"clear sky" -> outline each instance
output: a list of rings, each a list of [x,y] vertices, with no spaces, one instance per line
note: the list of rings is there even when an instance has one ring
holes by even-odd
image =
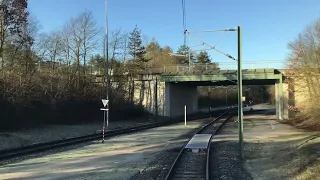
[[[187,29],[190,31],[197,30],[212,30],[230,28],[241,26],[243,31],[243,57],[244,61],[284,61],[289,53],[287,46],[288,42],[293,41],[304,28],[315,20],[320,17],[320,0],[223,0],[186,0]],[[175,50],[183,43],[182,5],[180,0],[108,0],[109,30],[111,31],[120,28],[127,32],[132,31],[136,24],[141,29],[143,34],[149,38],[143,38],[147,41],[151,41],[154,36],[161,46],[168,45]],[[99,26],[105,27],[105,0],[29,0],[29,9],[42,26],[41,32],[49,32],[60,28],[66,21],[87,9],[92,11]],[[236,32],[228,32],[221,39],[216,47],[224,52],[236,57],[237,55],[237,36]],[[215,45],[220,38],[221,33],[201,33],[193,35],[204,41],[211,45]],[[214,61],[234,63],[232,61],[216,52],[209,52]],[[190,46],[199,45],[196,41],[190,40]]]

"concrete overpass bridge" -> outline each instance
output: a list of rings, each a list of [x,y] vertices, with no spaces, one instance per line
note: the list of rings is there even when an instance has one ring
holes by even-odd
[[[160,81],[165,83],[165,91],[164,116],[171,116],[180,115],[185,104],[189,109],[188,113],[196,112],[198,110],[197,99],[198,99],[197,86],[220,86],[237,85],[237,70],[205,70],[203,71],[188,71],[170,72],[160,73]],[[288,84],[284,83],[287,77],[279,70],[270,68],[266,69],[247,69],[243,70],[243,85],[275,85],[275,92],[277,118],[281,120],[288,118],[289,114],[288,109],[289,99]]]
[[[157,70],[141,73],[133,79],[128,78],[127,88],[130,94],[133,94],[134,102],[138,104],[143,105],[146,110],[152,113],[167,116],[171,116],[182,115],[184,112],[184,106],[187,105],[188,113],[192,113],[198,110],[198,99],[197,86],[221,86],[236,85],[237,81],[237,70],[210,70],[210,67],[202,68],[194,68],[189,71],[187,66],[176,66],[171,68],[161,68]],[[243,69],[243,85],[275,85],[275,95],[277,114],[278,119],[286,119],[293,113],[289,111],[288,107],[295,104],[295,97],[294,93],[290,93],[290,89],[295,89],[286,81],[291,79],[286,76],[286,70],[269,68],[265,69]]]

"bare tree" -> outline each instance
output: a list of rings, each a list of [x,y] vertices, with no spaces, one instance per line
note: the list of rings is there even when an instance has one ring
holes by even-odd
[[[288,67],[292,70],[290,74],[295,77],[293,82],[288,83],[294,83],[295,87],[295,91],[299,92],[299,96],[298,100],[300,105],[298,110],[308,114],[315,118],[319,116],[319,110],[320,95],[319,97],[320,89],[320,26],[320,19],[317,19],[313,24],[309,26],[301,33],[299,35],[295,41],[289,43],[289,49],[292,51],[288,59]]]
[[[119,29],[114,31],[113,30],[111,40],[109,44],[110,50],[109,52],[111,52],[111,60],[114,60],[118,58],[115,56],[119,55],[119,52],[118,52],[121,48],[121,43],[122,39],[121,34],[122,36],[121,31],[121,29]]]
[[[101,31],[102,29],[97,27],[97,24],[93,17],[93,16],[91,11],[86,11],[79,15],[78,20],[79,21],[82,32],[82,49],[83,53],[82,54],[84,66],[84,77],[85,75],[86,63],[87,63],[86,59],[89,54],[95,49],[97,44],[98,44],[98,38],[97,40],[98,35],[103,31]]]
[[[40,45],[41,47],[40,55],[41,53],[42,58],[46,60],[47,61],[49,60],[51,67],[52,71],[56,70],[55,69],[55,64],[57,64],[57,60],[62,56],[63,50],[63,42],[62,37],[60,31],[55,31],[57,32],[53,32],[49,35],[42,34]]]
[[[76,67],[75,72],[72,72],[77,74],[77,82],[75,85],[78,89],[80,82],[80,64],[81,54],[80,52],[82,40],[81,32],[81,27],[78,20],[74,18],[71,18],[65,25],[64,30],[69,37],[67,40],[68,40],[68,45],[67,43],[69,54],[70,52],[70,58],[72,58]]]
[[[41,62],[46,59],[47,55],[48,55],[48,51],[47,46],[49,37],[48,36],[46,33],[41,33],[43,34],[39,34],[35,40],[35,41],[34,45],[33,50],[36,54],[38,57],[38,69],[40,72],[41,68]]]
[[[78,80],[77,87],[79,87],[80,81],[80,74],[81,60],[83,60],[83,66],[84,64],[83,73],[85,78],[86,72],[85,74],[87,61],[86,59],[94,49],[98,43],[97,38],[100,32],[101,32],[101,28],[98,28],[94,19],[91,11],[85,11],[76,17],[71,19],[65,26],[65,30],[69,37],[65,39],[65,43],[67,43],[69,48],[67,49],[69,57],[69,49],[71,53],[70,57],[71,56],[74,60],[76,65],[76,71],[78,75]]]

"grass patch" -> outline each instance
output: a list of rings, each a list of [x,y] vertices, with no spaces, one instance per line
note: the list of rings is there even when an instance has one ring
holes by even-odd
[[[299,175],[295,178],[298,180],[309,180],[320,179],[320,161],[317,162],[313,164],[313,165],[309,167]]]
[[[277,139],[272,138],[268,140],[260,140],[257,142],[247,142],[245,145],[246,150],[245,150],[247,161],[246,166],[255,178],[262,179],[297,179],[301,180],[316,179],[320,179],[320,166],[319,162],[320,158],[320,138],[313,133],[306,133],[303,137],[299,134],[295,134],[288,136],[286,135],[282,135],[276,138]]]
[[[317,136],[313,136],[308,140],[303,142],[301,146],[298,149],[299,156],[306,160],[305,166],[301,167],[301,168],[295,179],[300,180],[309,180],[320,179],[320,151],[319,153],[320,146],[320,142],[319,133]]]
[[[295,127],[299,129],[302,129],[310,131],[320,131],[320,124],[319,115],[309,115],[313,113],[300,113],[295,116],[295,117],[282,121],[277,121],[280,123],[287,124]]]

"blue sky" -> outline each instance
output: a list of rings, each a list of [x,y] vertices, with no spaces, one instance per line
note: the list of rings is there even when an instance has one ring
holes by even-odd
[[[212,30],[230,28],[241,26],[243,31],[243,61],[250,61],[284,61],[289,53],[287,46],[288,42],[293,41],[304,28],[315,20],[320,17],[320,4],[319,0],[270,0],[266,1],[258,0],[186,0],[187,29],[190,31],[195,30]],[[109,29],[110,31],[120,28],[128,32],[133,30],[136,24],[141,29],[143,34],[147,36],[146,40],[151,41],[153,36],[162,46],[168,45],[175,50],[183,43],[182,9],[181,4],[181,0],[134,0],[108,0],[109,18]],[[42,26],[41,32],[49,32],[60,28],[66,21],[87,9],[92,11],[99,26],[105,27],[105,0],[29,0],[29,9]],[[237,56],[237,37],[235,32],[227,32],[218,43],[216,48],[233,56]],[[193,35],[204,41],[211,45],[215,45],[220,38],[221,33],[201,33]],[[210,51],[209,53],[214,61],[232,63],[233,61],[214,51]],[[190,46],[199,45],[196,41],[190,40]],[[274,64],[270,66],[278,66]]]

